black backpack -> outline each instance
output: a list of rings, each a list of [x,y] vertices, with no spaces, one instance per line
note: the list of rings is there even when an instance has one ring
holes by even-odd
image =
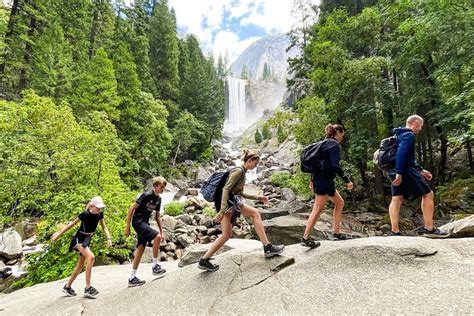
[[[230,172],[236,168],[229,171],[218,171],[212,174],[210,177],[203,185],[200,192],[202,194],[206,201],[210,202],[214,202],[216,193],[222,190],[229,176]],[[242,167],[235,167],[240,168]]]
[[[392,136],[381,140],[379,148],[375,152],[373,158],[374,163],[380,170],[385,171],[395,168],[396,164],[396,155],[398,147],[397,136]]]
[[[300,168],[303,173],[313,173],[318,170],[322,169],[322,164],[320,152],[321,146],[329,139],[326,139],[309,145],[304,148],[300,156]]]

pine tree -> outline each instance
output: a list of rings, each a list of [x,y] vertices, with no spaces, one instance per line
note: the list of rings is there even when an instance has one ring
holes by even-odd
[[[168,8],[168,4],[167,0],[161,0],[155,7],[150,23],[150,30],[149,34],[150,42],[150,58],[151,72],[154,79],[158,96],[163,99],[177,100],[179,91],[178,89],[179,81],[178,65],[179,57],[178,38],[173,20]]]
[[[115,18],[111,2],[108,0],[92,0],[92,22],[90,30],[89,43],[89,48],[88,55],[91,59],[96,50],[101,47],[108,48],[110,47],[114,28]]]
[[[116,120],[120,117],[117,109],[120,99],[117,94],[117,84],[114,72],[113,63],[108,57],[104,49],[100,48],[92,57],[91,61],[86,66],[83,73],[79,75],[74,84],[75,89],[70,98],[71,105],[76,115],[82,118],[86,117],[89,112],[94,111],[101,111],[106,113],[111,120]]]
[[[268,140],[272,138],[272,135],[268,124],[266,123],[265,123],[262,128],[262,135],[263,139]]]
[[[242,68],[241,72],[240,79],[248,80],[249,78],[249,74],[247,68],[247,67],[245,64]]]
[[[34,58],[32,63],[29,87],[33,88],[37,93],[43,96],[49,96],[58,100],[65,97],[70,92],[72,79],[72,51],[65,39],[63,33],[61,26],[55,23],[45,28],[43,34],[38,37],[33,52]]]
[[[262,135],[258,129],[257,129],[254,136],[255,140],[256,143],[259,144],[263,141],[263,139]]]
[[[271,74],[270,69],[266,61],[264,64],[263,70],[263,74],[262,79],[264,80],[268,80]]]
[[[222,55],[223,54],[219,54],[217,66],[217,72],[219,76],[224,76],[226,75],[226,71]]]

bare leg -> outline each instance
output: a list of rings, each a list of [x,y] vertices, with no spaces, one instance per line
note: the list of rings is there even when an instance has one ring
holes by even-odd
[[[260,213],[259,213],[258,209],[257,209],[246,204],[241,205],[241,214],[247,217],[251,217],[257,234],[260,240],[264,246],[268,244],[269,242],[266,233],[264,229],[263,224]]]
[[[94,255],[89,248],[90,247],[84,247],[81,245],[77,245],[78,249],[85,258],[87,260],[86,269],[86,288],[90,287],[91,283],[91,275],[93,264],[94,266],[95,257]]]
[[[421,207],[424,219],[424,225],[426,229],[432,230],[434,226],[433,227],[434,206],[434,198],[432,190],[430,193],[426,194],[422,197]]]
[[[152,247],[153,258],[158,258],[159,251],[160,249],[161,239],[161,235],[158,235],[154,238],[153,243],[153,249]]]
[[[337,189],[334,197],[329,197],[329,198],[335,205],[333,211],[333,221],[334,221],[333,225],[333,229],[335,234],[339,234],[340,232],[340,226],[344,204],[344,201],[342,197],[338,191],[337,192]]]
[[[231,219],[232,213],[230,212],[226,212],[222,218],[221,223],[222,234],[217,238],[207,251],[202,258],[205,259],[212,257],[212,255],[220,249],[231,236],[232,234],[232,230]]]
[[[399,218],[400,208],[403,201],[403,196],[393,196],[389,207],[389,213],[391,224],[391,230],[396,233],[400,231],[399,226]]]
[[[140,263],[141,258],[144,252],[145,248],[143,245],[139,245],[136,249],[135,251],[132,268],[133,270],[137,270]]]
[[[72,285],[72,284],[82,270],[83,266],[84,266],[85,258],[83,255],[79,255],[78,261],[75,268],[68,281],[66,287],[70,288]]]
[[[321,212],[325,205],[328,199],[328,195],[316,195],[315,200],[312,211],[308,219],[307,225],[303,237],[306,239],[310,236],[319,217]]]

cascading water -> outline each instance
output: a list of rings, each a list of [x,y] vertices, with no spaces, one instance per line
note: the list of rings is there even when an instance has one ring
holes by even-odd
[[[247,81],[230,77],[227,77],[228,99],[228,114],[225,121],[224,126],[224,133],[229,135],[236,134],[243,131],[247,127],[245,120],[246,100],[245,85]]]

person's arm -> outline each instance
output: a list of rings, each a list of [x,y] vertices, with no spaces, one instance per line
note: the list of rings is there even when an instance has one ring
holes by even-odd
[[[74,226],[80,222],[80,221],[79,217],[77,217],[65,227],[59,231],[53,234],[51,238],[51,240],[53,243],[62,235]]]
[[[349,183],[351,182],[349,178],[345,173],[343,169],[340,166],[340,150],[339,145],[336,145],[329,149],[331,169],[333,169],[336,173],[345,183]]]
[[[111,247],[112,245],[112,241],[110,235],[110,233],[105,223],[105,220],[103,219],[101,219],[100,222],[102,229],[106,237],[108,246]]]
[[[229,198],[229,194],[242,175],[243,171],[239,168],[230,173],[227,180],[223,188],[221,204],[220,213],[225,213],[227,209],[227,203]]]
[[[155,211],[155,218],[160,231],[161,241],[164,241],[165,237],[164,238],[164,233],[162,221],[161,215],[159,209],[159,207],[157,211]]]
[[[130,207],[127,216],[127,220],[126,224],[125,233],[124,233],[127,238],[130,234],[130,226],[131,220],[136,209],[138,208],[139,204],[136,202],[134,202]]]
[[[396,173],[402,175],[406,170],[406,160],[408,152],[410,148],[415,140],[415,137],[413,133],[407,132],[405,134],[401,135],[398,141],[398,146],[396,156]]]

